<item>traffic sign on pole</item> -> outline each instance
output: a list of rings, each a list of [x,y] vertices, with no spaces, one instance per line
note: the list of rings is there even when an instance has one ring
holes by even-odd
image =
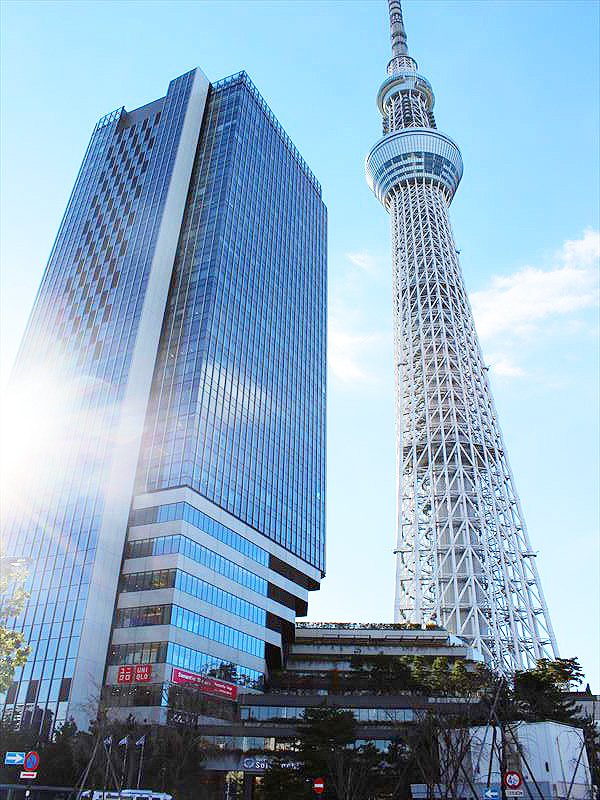
[[[23,763],[26,771],[36,771],[39,765],[40,759],[38,753],[34,751],[29,751],[26,755]]]
[[[505,788],[510,789],[517,789],[521,786],[522,782],[522,777],[520,773],[511,769],[504,774],[504,784]]]
[[[6,752],[5,756],[4,765],[23,765],[25,757],[25,752],[16,752],[11,751]]]
[[[324,790],[324,779],[322,778],[318,778],[316,779],[315,779],[313,784],[313,788],[316,794],[322,794]]]
[[[483,793],[483,797],[487,800],[497,800],[500,796],[500,792],[498,789],[490,787]]]
[[[35,779],[37,775],[37,771],[21,771],[20,774],[20,778],[25,779]]]

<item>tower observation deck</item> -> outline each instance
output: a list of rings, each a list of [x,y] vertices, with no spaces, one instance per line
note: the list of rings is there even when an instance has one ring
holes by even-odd
[[[558,656],[557,645],[496,414],[483,358],[458,260],[448,209],[462,176],[462,159],[456,143],[435,128],[433,89],[408,53],[400,0],[389,0],[392,57],[376,101],[383,118],[383,137],[373,146],[366,159],[367,183],[390,214],[392,230],[396,396],[398,522],[394,618],[396,622],[437,623],[479,648],[488,663],[505,672],[531,667],[538,658]]]

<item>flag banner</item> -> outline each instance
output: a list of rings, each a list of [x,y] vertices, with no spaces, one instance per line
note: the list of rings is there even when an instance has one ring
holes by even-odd
[[[237,693],[237,686],[233,684],[203,675],[176,668],[172,669],[172,682],[176,684],[193,686],[197,688],[202,692],[230,700],[235,700]]]
[[[111,746],[113,741],[112,736],[109,736],[104,739],[104,745],[107,746]]]
[[[143,746],[145,742],[145,736],[142,736],[141,738],[136,741],[136,746]]]
[[[118,743],[119,746],[124,745],[126,745],[128,742],[128,737],[123,737]]]

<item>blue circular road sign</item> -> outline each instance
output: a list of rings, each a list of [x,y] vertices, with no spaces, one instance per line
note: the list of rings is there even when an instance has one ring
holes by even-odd
[[[31,751],[26,754],[24,762],[24,769],[28,771],[34,771],[38,768],[40,760],[38,753],[34,751]]]

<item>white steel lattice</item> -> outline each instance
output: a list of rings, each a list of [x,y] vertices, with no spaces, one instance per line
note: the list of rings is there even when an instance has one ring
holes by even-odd
[[[433,95],[426,80],[416,73],[417,64],[408,56],[399,0],[390,0],[393,57],[377,100],[384,117],[384,136],[367,157],[367,180],[391,214],[394,296],[397,418],[398,526],[395,620],[419,623],[436,622],[470,642],[481,651],[488,662],[505,671],[532,666],[538,658],[558,656],[556,643],[499,426],[464,284],[447,210],[462,172],[459,152],[451,140],[434,130]],[[416,152],[413,142],[425,143]],[[441,150],[441,137],[449,143]]]

